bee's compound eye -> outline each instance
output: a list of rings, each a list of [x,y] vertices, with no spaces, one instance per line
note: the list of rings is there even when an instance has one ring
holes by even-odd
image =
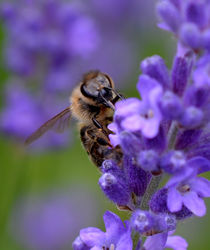
[[[99,93],[100,86],[94,82],[90,81],[92,82],[88,82],[88,84],[83,84],[81,87],[81,91],[84,96],[89,97],[97,97]]]

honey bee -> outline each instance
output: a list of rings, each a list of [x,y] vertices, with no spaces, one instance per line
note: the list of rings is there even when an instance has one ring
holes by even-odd
[[[109,134],[112,133],[107,126],[113,121],[113,113],[115,108],[115,104],[118,100],[123,99],[123,96],[116,91],[114,85],[112,78],[108,75],[99,71],[91,71],[84,75],[83,79],[73,91],[70,97],[70,106],[65,109],[45,123],[26,139],[25,143],[29,144],[36,140],[49,130],[54,128],[58,131],[62,131],[69,127],[71,117],[75,117],[78,121],[78,125],[80,132],[81,141],[92,162],[98,167],[101,167],[103,161],[107,159],[113,159],[118,162],[120,162],[122,158],[122,153],[120,147],[113,148],[109,139]]]

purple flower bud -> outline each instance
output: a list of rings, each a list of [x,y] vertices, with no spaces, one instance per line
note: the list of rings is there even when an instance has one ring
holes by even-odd
[[[202,28],[206,25],[207,21],[206,11],[206,7],[204,3],[202,3],[191,1],[190,3],[190,0],[186,6],[185,11],[186,20],[190,22],[192,22],[199,26],[201,28]]]
[[[163,151],[166,147],[166,137],[164,129],[161,126],[157,135],[156,137],[155,135],[155,137],[151,139],[143,138],[144,140],[144,144],[146,149],[152,149],[158,152],[163,152]]]
[[[180,120],[180,123],[184,126],[188,128],[194,128],[200,125],[201,125],[202,121],[204,117],[202,110],[199,109],[195,107],[191,106],[186,109]]]
[[[195,82],[195,86],[198,87],[209,87],[210,85],[210,79],[209,75],[210,65],[210,55],[208,54],[207,54],[203,56],[197,61],[197,66],[194,71],[193,74],[193,78]],[[200,101],[202,101],[201,99]]]
[[[138,163],[141,167],[143,169],[146,171],[157,171],[158,169],[158,163],[159,157],[157,153],[153,150],[144,150],[146,151],[141,151],[138,156],[138,160],[137,158]]]
[[[172,77],[173,91],[181,97],[186,87],[188,79],[188,66],[186,58],[182,57],[176,57],[174,61],[172,72]]]
[[[180,170],[184,167],[186,163],[186,159],[184,153],[181,151],[173,151],[166,153],[161,159],[160,163],[160,167],[165,171],[170,174],[173,174]]]
[[[189,130],[180,131],[180,132],[177,137],[175,148],[175,149],[180,150],[186,149],[189,148],[197,143],[199,139],[202,132],[202,130],[193,129],[189,129]]]
[[[131,226],[134,230],[146,235],[152,231],[152,232],[158,234],[156,233],[171,231],[175,229],[176,227],[176,219],[174,215],[166,214],[159,214],[157,215],[147,211],[137,210],[133,213],[133,214],[131,218]]]
[[[136,194],[138,196],[143,196],[144,192],[145,193],[147,186],[149,183],[151,178],[151,174],[150,173],[145,171],[135,164],[131,158],[129,157],[125,157],[124,162],[124,166],[127,178],[127,179],[129,183],[130,190]]]
[[[13,4],[5,2],[1,4],[0,9],[0,19],[2,18],[7,21],[14,17],[15,13]]]
[[[99,180],[99,184],[102,190],[108,198],[119,205],[125,205],[128,203],[130,195],[129,192],[128,186],[125,180],[124,181],[119,178],[115,177],[113,174],[109,173],[106,173],[102,175]]]
[[[75,250],[89,250],[89,248],[81,239],[79,235],[74,241],[72,244],[72,248]]]
[[[177,32],[178,28],[179,28],[180,20],[181,19],[178,11],[175,6],[168,1],[162,1],[158,3],[157,8],[158,15],[160,16],[167,25],[171,31],[172,30],[173,32]]]
[[[110,160],[105,160],[102,165],[101,170],[103,173],[109,173],[107,172],[113,173],[117,171],[117,169],[120,169],[116,164],[114,161]]]
[[[156,219],[156,230],[159,232],[164,232],[171,231],[176,229],[176,219],[174,215],[170,214],[166,214],[168,213],[164,214],[157,215],[155,219]]]
[[[141,143],[140,138],[139,138],[132,133],[126,131],[122,131],[120,135],[121,146],[123,150],[124,154],[128,155],[132,155],[134,156],[140,151],[142,147]]]
[[[144,74],[146,74],[155,79],[163,85],[163,87],[168,87],[169,85],[169,77],[168,70],[163,59],[159,56],[158,55],[154,55],[154,56],[144,59],[141,64],[141,69]]]
[[[203,73],[203,69],[198,69],[194,71],[194,78],[200,78],[200,80],[198,84],[200,84],[202,85],[202,81],[203,81],[203,86],[195,87],[197,86],[190,86],[186,91],[183,98],[183,102],[186,107],[189,106],[194,106],[198,108],[205,108],[207,104],[208,106],[209,100],[209,94],[210,96],[209,90],[209,86],[206,85],[207,82],[204,82],[205,80],[205,70]],[[196,85],[197,85],[197,83],[193,84]],[[202,75],[202,76],[200,75],[201,73]]]
[[[160,108],[163,115],[166,119],[170,119],[170,120],[174,119],[178,119],[181,115],[183,111],[183,109],[181,101],[179,97],[173,93],[169,91],[166,91],[163,96],[161,100],[160,101]]]
[[[209,51],[207,52],[210,52],[210,29],[207,29],[202,35],[202,46]]]
[[[200,31],[196,25],[192,23],[185,23],[181,26],[180,33],[180,38],[184,44],[189,46],[190,47],[194,49],[198,49],[201,45],[202,39],[201,40],[201,35]]]
[[[155,223],[153,215],[150,212],[146,211],[137,210],[132,214],[131,221],[131,227],[136,231],[142,233],[144,233],[154,228]]]

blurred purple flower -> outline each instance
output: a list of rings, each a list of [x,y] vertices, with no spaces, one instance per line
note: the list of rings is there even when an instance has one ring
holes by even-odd
[[[68,247],[76,236],[78,229],[86,225],[87,225],[95,219],[97,210],[94,206],[93,197],[88,192],[84,192],[84,190],[81,190],[74,193],[60,193],[62,192],[46,194],[39,196],[34,196],[27,198],[21,200],[14,210],[11,219],[10,230],[16,240],[28,249],[60,249],[64,247]],[[84,212],[83,205],[85,202],[85,210]]]
[[[172,32],[178,37],[181,42],[183,47],[187,46],[195,51],[201,49],[209,51],[210,47],[209,48],[210,35],[209,37],[210,27],[210,4],[208,0],[200,1],[188,0],[190,1],[178,1],[164,0],[160,0],[157,5],[157,12],[162,21],[159,25],[159,27]]]
[[[136,0],[128,1],[129,0],[102,1],[99,3],[94,0],[87,2],[49,0],[43,1],[42,0],[34,1],[21,0],[18,4],[14,1],[0,3],[0,17],[2,21],[6,32],[5,53],[5,58],[6,64],[12,74],[14,79],[24,83],[24,88],[28,89],[31,95],[34,104],[28,106],[34,105],[38,106],[41,110],[45,108],[40,107],[40,100],[47,98],[51,104],[60,99],[67,100],[68,94],[70,94],[75,83],[79,81],[78,76],[91,69],[97,68],[112,75],[115,81],[117,86],[125,84],[133,69],[133,57],[137,58],[137,54],[134,50],[134,43],[137,45],[140,38],[137,34],[145,21],[148,23],[148,15],[138,15],[142,10],[153,18],[150,12],[150,5],[146,3],[140,3]],[[13,123],[13,129],[11,129],[5,120],[3,133],[6,129],[14,137],[20,137],[19,131],[25,128],[19,124]],[[46,113],[43,119],[37,119],[30,130],[34,130],[35,124],[38,126],[50,118]],[[4,113],[13,113],[11,105],[7,102],[2,112]],[[52,143],[46,143],[47,136],[41,143],[47,144],[52,146],[54,140],[49,138],[57,136],[48,134],[48,138]],[[129,25],[135,28],[138,32],[132,32],[127,28]],[[36,116],[31,109],[30,117]],[[62,139],[59,144],[55,142],[55,146],[62,145]],[[25,135],[30,129],[29,125]],[[134,40],[129,38],[134,36]],[[53,116],[57,112],[52,112]],[[22,120],[21,115],[18,120]],[[69,104],[66,102],[65,107]]]

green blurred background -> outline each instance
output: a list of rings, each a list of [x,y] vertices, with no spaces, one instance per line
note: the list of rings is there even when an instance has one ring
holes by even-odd
[[[93,208],[92,222],[84,222],[81,227],[95,226],[104,229],[102,216],[106,210],[111,210],[120,215],[124,220],[130,216],[123,212],[119,212],[112,203],[107,200],[97,184],[100,174],[96,168],[89,160],[81,145],[78,132],[73,123],[73,132],[74,136],[72,145],[65,149],[40,153],[36,153],[28,152],[21,143],[16,143],[2,134],[0,136],[0,225],[0,249],[5,250],[14,250],[27,249],[22,242],[17,239],[14,235],[12,227],[18,228],[22,225],[15,225],[11,223],[16,207],[17,202],[23,197],[29,197],[35,195],[41,195],[54,190],[62,190],[62,192],[69,192],[69,198],[74,193],[80,190],[79,194],[84,192],[90,195],[91,199],[94,203]],[[129,84],[125,85],[120,91],[127,97],[138,96],[135,86],[139,75],[139,64],[142,59],[153,54],[158,54],[164,58],[168,66],[171,66],[176,45],[170,34],[159,30],[155,26],[155,21],[152,26],[144,30],[140,31],[137,38],[140,42],[136,49],[136,53],[139,59],[129,77]],[[206,200],[206,203],[208,211],[206,216],[202,218],[191,218],[179,224],[176,234],[182,236],[188,241],[190,250],[201,249],[210,249],[210,241],[209,237],[210,223],[210,201]],[[3,107],[4,101],[4,94],[3,90],[10,75],[5,68],[3,56],[4,42],[5,34],[1,25],[0,30],[0,79],[1,107]],[[79,234],[78,228],[69,238],[69,249],[71,249],[71,241]],[[79,208],[85,216],[86,213],[86,203]],[[79,215],[73,212],[72,217],[79,217]]]

